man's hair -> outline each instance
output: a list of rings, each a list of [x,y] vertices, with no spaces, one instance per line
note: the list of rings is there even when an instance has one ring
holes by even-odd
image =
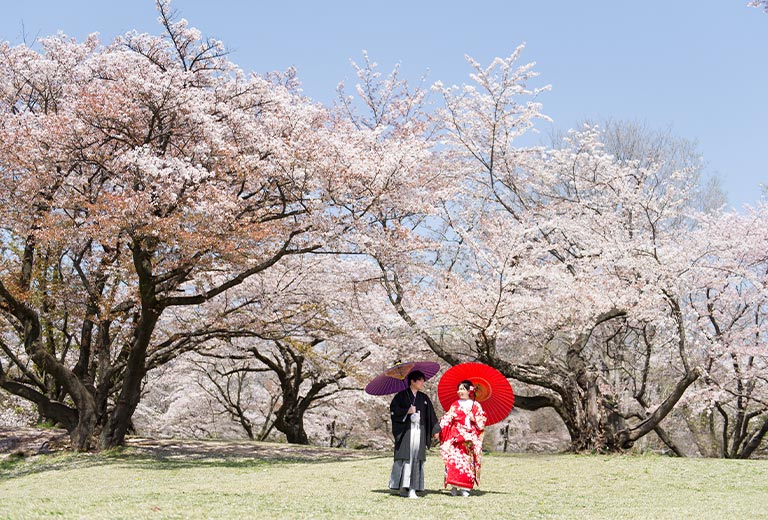
[[[408,374],[407,379],[409,384],[414,381],[421,380],[426,380],[425,375],[422,371],[418,370],[414,370]]]

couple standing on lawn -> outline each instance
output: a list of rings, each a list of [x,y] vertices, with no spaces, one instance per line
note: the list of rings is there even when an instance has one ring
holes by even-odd
[[[395,444],[394,462],[389,483],[390,489],[399,489],[401,495],[418,499],[416,492],[424,490],[424,463],[426,459],[426,449],[433,438],[440,440],[440,453],[445,465],[445,487],[451,486],[451,495],[469,496],[470,489],[479,484],[482,452],[482,443],[486,420],[486,416],[481,406],[474,398],[475,388],[470,380],[461,381],[457,388],[457,398],[439,422],[432,403],[428,396],[421,391],[426,379],[423,372],[415,370],[407,375],[409,388],[401,391],[395,395],[390,405],[390,413]]]

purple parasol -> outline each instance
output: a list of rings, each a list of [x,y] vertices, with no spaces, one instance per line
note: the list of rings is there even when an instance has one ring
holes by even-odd
[[[418,370],[424,373],[426,381],[434,376],[440,370],[440,366],[437,362],[423,361],[411,361],[413,362],[398,363],[378,375],[368,383],[364,391],[371,395],[385,395],[395,393],[408,388],[407,376],[411,371]]]

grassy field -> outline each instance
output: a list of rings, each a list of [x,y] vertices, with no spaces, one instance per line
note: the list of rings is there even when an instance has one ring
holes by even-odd
[[[544,455],[486,454],[482,487],[469,498],[453,497],[441,488],[443,467],[438,453],[432,449],[427,459],[427,492],[418,500],[401,499],[386,488],[391,461],[388,453],[355,453],[339,450],[310,451],[282,446],[274,454],[263,448],[251,455],[240,450],[229,452],[144,452],[132,449],[103,454],[64,454],[0,461],[0,518],[266,518],[361,518],[365,517],[466,519],[520,518],[768,518],[768,461],[740,461],[705,459],[676,459],[657,456]]]

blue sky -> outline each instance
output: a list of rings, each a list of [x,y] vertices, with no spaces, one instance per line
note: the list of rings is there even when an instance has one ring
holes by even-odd
[[[465,53],[486,65],[496,56],[508,56],[521,43],[527,44],[521,62],[537,62],[538,86],[550,84],[553,90],[539,98],[558,129],[568,129],[586,117],[637,120],[652,128],[670,129],[674,135],[697,142],[710,174],[720,176],[733,208],[758,202],[761,183],[768,183],[768,13],[746,6],[747,0],[660,0],[626,1],[478,0],[471,1],[390,0],[386,2],[341,1],[299,1],[173,0],[173,8],[206,35],[221,39],[233,51],[230,58],[245,70],[264,72],[296,66],[306,95],[325,104],[333,101],[338,81],[354,82],[349,60],[361,61],[364,49],[385,73],[400,62],[402,75],[416,83],[425,73],[429,83],[461,84],[469,81]],[[33,0],[12,2],[5,0],[0,21],[0,39],[16,43],[61,31],[78,39],[97,31],[105,42],[130,29],[159,33],[153,0]],[[542,135],[549,131],[541,124]]]

